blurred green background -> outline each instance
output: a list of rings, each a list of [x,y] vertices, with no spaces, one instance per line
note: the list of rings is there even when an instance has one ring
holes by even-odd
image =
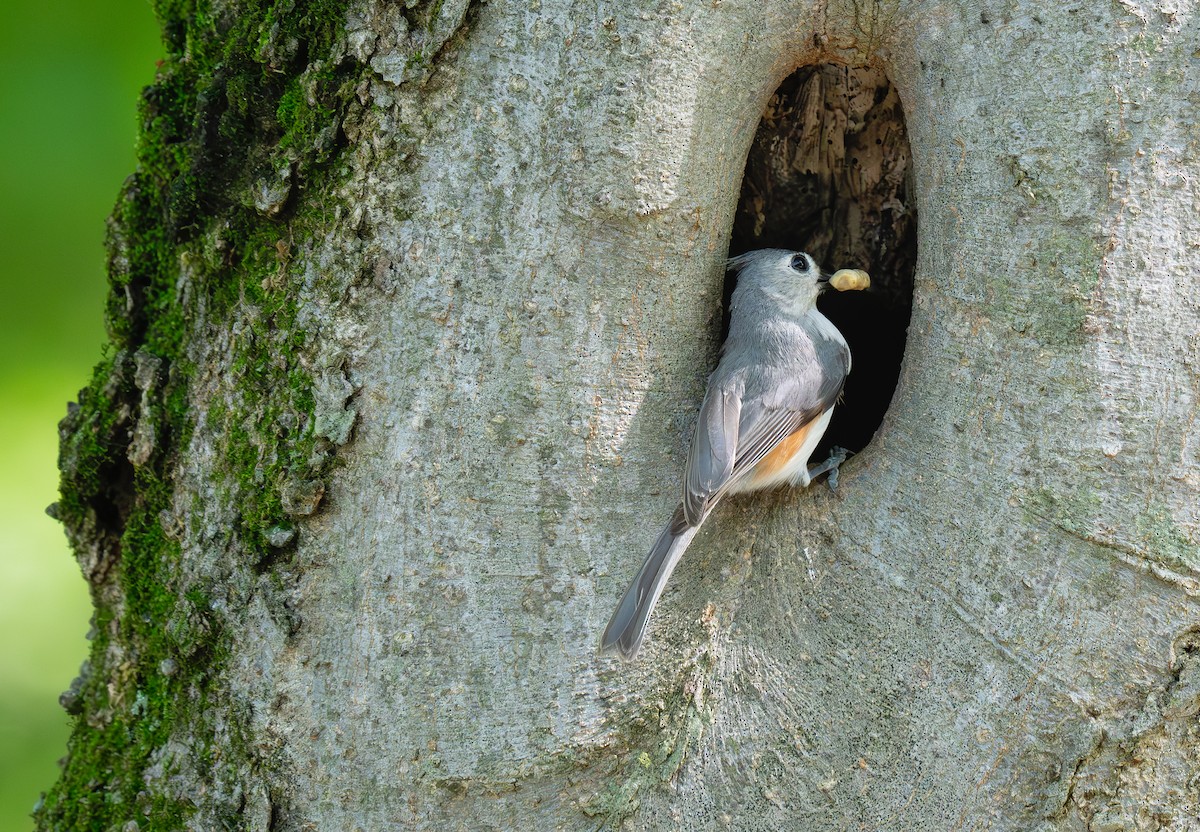
[[[32,830],[29,814],[37,798],[57,777],[56,761],[63,755],[70,722],[57,703],[58,694],[69,686],[85,656],[90,606],[85,586],[58,525],[43,513],[57,497],[57,422],[89,376],[103,341],[102,303],[105,291],[103,239],[105,224],[122,181],[133,170],[138,94],[151,81],[162,50],[150,0],[0,0],[0,438],[0,818],[0,830]]]

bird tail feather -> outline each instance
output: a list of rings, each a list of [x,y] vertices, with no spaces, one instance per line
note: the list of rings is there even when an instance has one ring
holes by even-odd
[[[688,525],[681,505],[676,510],[651,549],[644,563],[626,591],[611,618],[602,636],[601,650],[606,652],[616,650],[625,660],[633,659],[641,646],[649,619],[665,587],[667,581],[688,546],[699,529],[699,525]]]

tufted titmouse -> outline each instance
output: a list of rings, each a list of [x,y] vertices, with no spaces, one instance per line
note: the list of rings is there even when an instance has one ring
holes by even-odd
[[[850,349],[837,328],[815,308],[817,297],[829,284],[840,290],[865,288],[870,282],[865,272],[842,270],[831,277],[822,274],[809,254],[766,248],[730,259],[729,266],[738,271],[737,289],[733,292],[729,333],[717,368],[711,375],[687,458],[682,500],[617,607],[603,634],[601,650],[615,650],[628,660],[638,653],[650,616],[675,566],[710,512],[722,497],[786,484],[807,486],[814,477],[837,468],[846,455],[838,451],[822,464],[808,469],[808,460],[825,431],[851,365]]]

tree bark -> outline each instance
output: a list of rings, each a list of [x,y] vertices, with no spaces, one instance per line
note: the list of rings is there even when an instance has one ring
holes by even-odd
[[[1200,454],[1195,423],[1200,392],[1200,132],[1200,32],[1186,3],[745,2],[604,5],[282,1],[269,8],[232,2],[159,3],[168,55],[144,102],[140,165],[119,198],[110,237],[112,347],[64,424],[62,517],[97,601],[92,657],[63,703],[79,717],[62,777],[37,812],[42,829],[789,829],[1200,830],[1200,548]],[[907,118],[920,232],[912,314],[898,387],[876,438],[843,468],[840,486],[733,499],[715,513],[677,571],[636,663],[595,655],[602,625],[675,501],[688,437],[720,337],[723,267],[748,151],[771,94],[797,66],[827,62],[882,70],[897,90]]]

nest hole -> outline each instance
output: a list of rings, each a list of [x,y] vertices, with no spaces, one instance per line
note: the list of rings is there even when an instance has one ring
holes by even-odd
[[[898,381],[912,305],[913,281],[917,251],[917,220],[911,184],[911,153],[900,99],[884,73],[880,69],[823,64],[800,68],[783,82],[769,102],[749,152],[730,244],[730,256],[761,248],[782,248],[808,252],[824,271],[855,267],[869,271],[873,284],[867,292],[826,292],[817,305],[842,333],[853,351],[853,368],[825,436],[812,459],[819,461],[833,444],[857,453],[869,443],[883,420]],[[735,280],[731,274],[726,285],[726,310]]]

